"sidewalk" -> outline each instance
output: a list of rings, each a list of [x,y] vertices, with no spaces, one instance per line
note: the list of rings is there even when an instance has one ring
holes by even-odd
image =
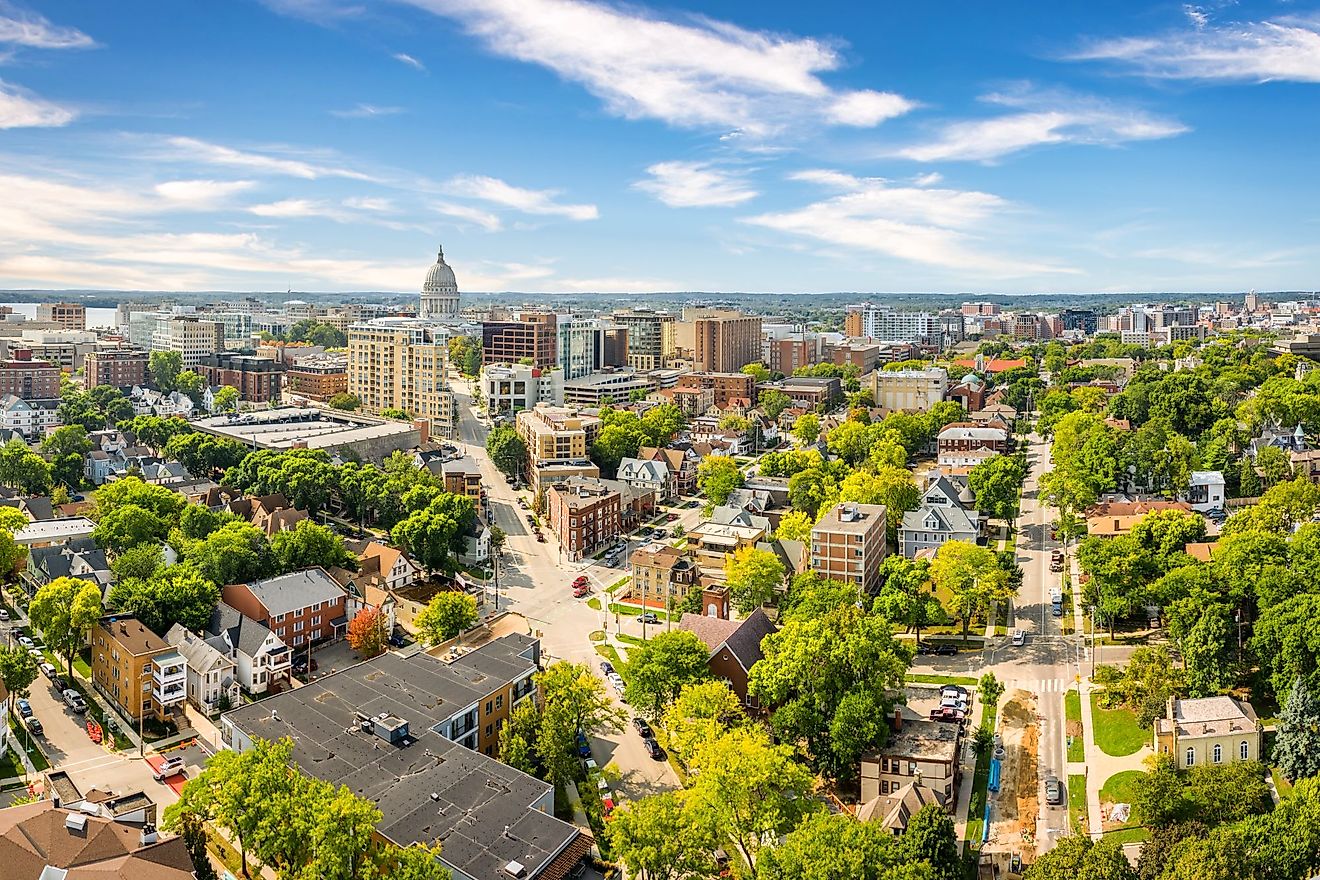
[[[1095,740],[1095,727],[1090,696],[1092,689],[1090,679],[1084,677],[1078,685],[1081,707],[1085,760],[1081,765],[1081,772],[1086,775],[1087,797],[1087,810],[1090,834],[1094,841],[1102,838],[1103,818],[1100,807],[1099,791],[1109,774],[1101,769],[1107,760],[1115,760],[1101,751]],[[1069,774],[1074,773],[1074,765],[1069,764]]]

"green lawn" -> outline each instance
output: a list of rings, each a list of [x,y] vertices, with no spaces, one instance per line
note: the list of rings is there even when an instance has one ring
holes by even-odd
[[[977,679],[969,676],[909,673],[905,677],[906,681],[910,683],[973,686],[977,685]]]
[[[630,581],[631,577],[630,575],[622,578],[606,588],[607,592],[612,594],[616,592]]]
[[[1136,770],[1120,771],[1105,781],[1100,791],[1100,799],[1102,803],[1132,803],[1135,797],[1137,780],[1145,775],[1144,771]]]
[[[638,637],[620,633],[615,636],[620,641],[626,644],[640,646],[645,644],[644,640]]]
[[[631,616],[640,615],[644,610],[642,606],[613,602],[607,607],[611,613],[627,616]],[[672,614],[663,610],[652,608],[646,609],[655,614],[662,621],[678,621],[681,617],[681,613]]]
[[[984,754],[978,756],[973,781],[973,789],[968,809],[966,839],[974,846],[979,848],[984,826],[984,820],[991,755],[988,749]],[[987,706],[980,728],[994,732],[998,707]]]
[[[1119,845],[1130,843],[1142,842],[1149,839],[1150,833],[1148,829],[1142,826],[1129,826],[1104,833],[1104,839],[1116,841]]]
[[[1095,727],[1095,737],[1097,744],[1105,754],[1119,757],[1134,754],[1151,741],[1152,732],[1138,724],[1132,711],[1126,708],[1110,709],[1103,708],[1100,703],[1099,694],[1093,692],[1090,696]]]
[[[1080,696],[1077,690],[1070,690],[1065,695],[1065,703],[1066,721],[1075,723],[1080,726],[1082,722],[1082,717]],[[1067,757],[1068,762],[1081,762],[1085,760],[1084,749],[1084,735],[1072,736],[1068,742]]]
[[[592,597],[587,602],[588,607],[596,611],[600,611],[602,608],[601,600],[597,597]]]
[[[624,670],[625,664],[615,647],[611,645],[598,645],[595,646],[595,651],[601,656],[612,663],[616,672],[625,677]]]
[[[1067,780],[1069,796],[1069,810],[1071,820],[1081,833],[1087,833],[1088,829],[1086,781],[1086,776],[1081,774],[1069,775]]]

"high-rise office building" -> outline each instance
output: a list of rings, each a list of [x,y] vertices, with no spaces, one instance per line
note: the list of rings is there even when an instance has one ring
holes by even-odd
[[[693,314],[694,336],[693,360],[698,369],[713,372],[736,372],[746,365],[759,362],[761,355],[761,317],[749,316],[735,310],[703,310]]]
[[[205,357],[225,350],[223,323],[198,319],[194,317],[169,316],[158,319],[151,338],[151,351],[175,351],[180,353],[184,367],[194,367]]]
[[[547,368],[558,366],[557,347],[558,340],[556,315],[550,311],[528,310],[519,313],[514,320],[486,321],[482,323],[482,351],[483,365],[488,364],[530,362],[532,366]]]
[[[628,366],[637,371],[647,371],[664,368],[674,358],[676,346],[676,317],[671,314],[661,313],[646,308],[614,311],[611,321],[627,329]]]
[[[596,319],[576,318],[570,315],[557,316],[557,348],[558,362],[564,379],[571,380],[587,375],[595,371],[597,358],[596,349],[599,331],[599,323]]]
[[[352,325],[348,332],[348,391],[360,398],[364,412],[376,414],[388,409],[399,409],[430,423],[432,433],[452,437],[454,425],[454,399],[445,377],[448,337],[442,328],[427,320],[408,318],[382,318]]]

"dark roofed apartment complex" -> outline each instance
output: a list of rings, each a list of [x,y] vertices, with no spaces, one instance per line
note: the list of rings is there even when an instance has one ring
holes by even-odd
[[[512,633],[450,661],[423,653],[407,657],[392,652],[222,716],[223,733],[229,746],[240,751],[250,748],[254,738],[275,740],[288,735],[295,742],[293,761],[303,773],[347,787],[376,804],[383,816],[376,830],[395,845],[442,843],[441,861],[457,876],[483,880],[564,878],[589,850],[592,838],[554,817],[551,786],[461,744],[477,743],[498,696],[505,696],[504,708],[535,693],[531,678],[539,663],[539,640]]]

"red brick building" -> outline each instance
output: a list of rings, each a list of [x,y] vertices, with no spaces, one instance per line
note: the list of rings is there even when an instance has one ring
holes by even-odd
[[[622,495],[599,479],[588,477],[572,477],[552,485],[546,494],[547,519],[550,529],[557,535],[563,551],[569,559],[576,560],[595,552],[617,538],[621,531]]]
[[[97,350],[87,353],[85,360],[85,369],[88,388],[106,384],[116,388],[128,388],[146,384],[149,355],[145,350],[129,346]]]
[[[285,386],[289,391],[312,399],[325,401],[338,394],[348,392],[347,355],[321,354],[300,358],[290,365],[285,374]]]
[[[756,384],[755,377],[743,373],[691,372],[678,377],[677,388],[709,389],[713,391],[713,405],[721,409],[728,407],[731,402],[741,401],[750,406],[756,402]]]
[[[194,368],[210,386],[231,386],[237,389],[241,400],[259,403],[265,403],[279,399],[286,366],[273,360],[247,355],[227,354],[205,355]]]
[[[739,622],[712,616],[684,613],[679,623],[679,629],[694,633],[706,646],[709,651],[708,668],[715,679],[728,681],[730,687],[748,708],[758,708],[759,702],[748,694],[748,682],[751,667],[763,657],[761,642],[766,636],[775,632],[776,628],[762,609],[757,609],[750,615]]]
[[[60,379],[61,371],[59,367],[46,361],[34,359],[30,349],[13,349],[11,359],[0,361],[0,395],[11,394],[26,400],[60,398]]]
[[[222,598],[225,603],[268,628],[287,645],[295,649],[308,643],[332,640],[343,636],[347,628],[345,591],[323,568],[318,567],[297,571],[260,581],[223,586]]]

